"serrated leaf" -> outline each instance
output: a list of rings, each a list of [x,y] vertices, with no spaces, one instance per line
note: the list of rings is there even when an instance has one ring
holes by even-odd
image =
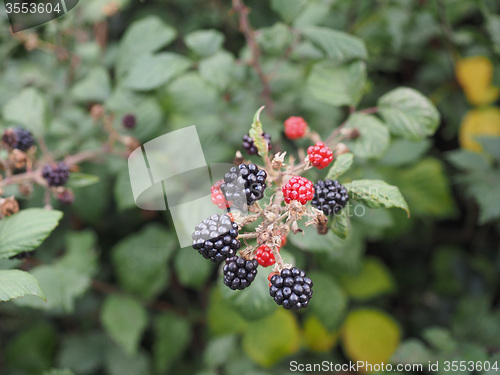
[[[221,51],[211,56],[199,61],[199,71],[201,76],[206,80],[221,90],[224,90],[228,86],[232,79],[231,74],[234,62],[234,57],[229,53],[225,51]]]
[[[271,0],[271,8],[278,13],[284,21],[288,22],[292,21],[300,15],[304,7],[307,3],[307,0]]]
[[[457,168],[468,171],[485,171],[490,170],[491,166],[489,161],[484,154],[479,153],[467,150],[456,150],[445,153],[445,157],[446,159]]]
[[[155,341],[153,349],[155,368],[158,373],[165,373],[187,348],[189,343],[191,334],[189,322],[184,318],[168,312],[157,317],[155,321]]]
[[[91,69],[84,78],[76,82],[71,90],[71,94],[73,98],[79,101],[88,101],[103,102],[111,95],[111,84],[109,75],[106,69],[99,67]]]
[[[8,102],[4,104],[2,111],[2,115],[5,122],[10,125],[17,126],[22,126],[31,131],[37,136],[42,135],[48,123],[48,109],[46,100],[42,93],[33,88],[26,88],[18,94],[11,98]]]
[[[330,168],[326,177],[327,179],[336,180],[342,175],[352,166],[354,154],[350,153],[340,154],[335,160],[334,163],[331,168]]]
[[[308,26],[301,29],[302,34],[316,46],[322,50],[325,57],[336,62],[343,62],[355,59],[366,59],[368,56],[366,47],[363,41],[359,38],[340,31],[334,30],[328,28],[315,26]]]
[[[353,361],[365,361],[373,365],[388,361],[395,351],[399,344],[401,333],[400,328],[393,318],[384,312],[374,309],[365,308],[350,312],[342,328],[342,342],[344,350],[348,357]]]
[[[185,36],[184,40],[189,49],[190,49],[200,56],[209,56],[214,54],[219,51],[222,46],[224,42],[225,38],[224,34],[216,30],[210,29],[205,30],[197,30],[190,33]]]
[[[431,143],[428,139],[417,141],[411,141],[404,139],[396,139],[391,141],[390,146],[379,161],[381,164],[391,166],[400,166],[409,164],[418,161],[427,152],[431,145]]]
[[[174,263],[176,274],[180,282],[183,286],[195,288],[200,288],[205,285],[207,279],[213,271],[213,266],[202,257],[201,257],[199,253],[191,248],[183,249],[177,252]]]
[[[439,113],[431,101],[420,93],[410,88],[402,87],[391,91],[383,96],[378,101],[378,108],[380,113],[384,119],[392,134],[411,140],[420,140],[433,134],[439,125],[440,121],[440,117]]]
[[[248,329],[243,336],[242,346],[246,354],[253,360],[262,366],[269,367],[276,363],[286,356],[294,353],[300,349],[300,334],[297,322],[294,316],[291,312],[280,308],[273,314],[250,324]]]
[[[366,78],[366,68],[364,63],[360,61],[340,65],[326,61],[315,64],[307,80],[307,86],[309,94],[319,101],[328,104],[339,106],[345,105],[354,106],[358,103],[362,96]]]
[[[155,16],[148,16],[133,23],[128,27],[126,32],[121,40],[118,52],[117,65],[118,75],[120,76],[126,72],[132,65],[136,59],[147,54],[155,52],[173,41],[176,35],[176,31],[161,20]]]
[[[57,363],[59,367],[66,368],[71,368],[79,374],[87,374],[89,375],[97,373],[104,361],[105,353],[109,345],[109,341],[105,334],[100,331],[94,331],[87,333],[88,332],[80,333],[82,332],[73,333],[64,336],[60,346],[58,353]]]
[[[215,335],[223,335],[235,333],[241,333],[246,330],[248,323],[235,309],[233,309],[230,302],[223,298],[222,294],[219,288],[214,288],[210,295],[207,315],[208,325],[211,333]]]
[[[124,351],[130,355],[135,354],[141,337],[147,325],[147,314],[143,306],[134,299],[129,297],[116,295],[110,295],[105,301],[101,311],[100,318],[102,325],[108,334]]]
[[[386,208],[395,207],[400,208],[407,212],[408,216],[410,214],[407,202],[406,202],[398,188],[390,185],[383,181],[379,180],[356,180],[344,185],[348,191],[350,197],[363,203],[371,208],[388,207]]]
[[[72,172],[66,184],[66,186],[73,189],[78,188],[87,187],[99,182],[99,176],[88,174],[77,172]]]
[[[352,299],[363,300],[370,299],[394,291],[395,287],[395,283],[389,269],[379,260],[375,258],[366,258],[359,273],[355,274],[346,274],[340,277],[341,284]]]
[[[263,131],[262,124],[260,120],[260,114],[264,108],[264,105],[255,113],[254,117],[249,134],[253,141],[258,151],[259,156],[263,157],[268,154],[268,146],[266,141],[263,136]]]
[[[314,283],[313,289],[314,293],[309,303],[308,309],[316,315],[324,326],[330,331],[338,329],[344,317],[348,303],[348,299],[345,293],[340,287],[334,279],[327,274],[322,272],[315,271],[307,274],[313,281]]]
[[[54,210],[48,210],[34,208],[22,210],[18,213],[3,219],[0,222],[0,259],[4,258],[8,258],[24,251],[30,251],[38,247],[53,230],[57,225],[62,216],[62,212]]]
[[[32,295],[37,296],[46,301],[46,298],[37,280],[30,273],[18,270],[0,270],[0,301],[6,301],[26,295]]]
[[[350,226],[350,220],[347,214],[347,209],[343,209],[338,213],[333,215],[330,219],[330,227],[334,234],[342,239],[346,239],[347,237]]]
[[[191,61],[183,56],[173,53],[160,53],[158,54],[146,54],[134,60],[125,76],[123,84],[127,88],[134,90],[145,91],[152,90],[161,86],[185,72],[191,65]]]
[[[376,116],[359,113],[354,113],[349,117],[345,126],[346,129],[357,129],[360,134],[358,138],[346,142],[349,148],[357,157],[364,158],[380,158],[388,148],[390,139],[389,132],[387,128]]]

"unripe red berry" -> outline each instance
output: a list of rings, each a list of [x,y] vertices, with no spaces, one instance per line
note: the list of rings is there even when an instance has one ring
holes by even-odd
[[[304,205],[313,198],[314,194],[314,187],[312,182],[305,178],[300,176],[294,176],[282,187],[282,191],[284,196],[285,201],[288,205],[292,200],[296,200]]]
[[[307,151],[309,158],[311,164],[319,169],[322,169],[328,166],[333,160],[333,154],[331,150],[326,146],[325,146],[323,142],[317,142],[314,146],[310,146]]]
[[[222,183],[225,181],[221,180],[215,183],[211,188],[211,196],[212,202],[216,205],[221,209],[225,209],[230,207],[232,202],[228,202],[225,198],[220,188]]]
[[[284,130],[286,137],[293,140],[303,138],[308,128],[307,122],[301,117],[292,116],[287,119],[284,123]]]
[[[255,258],[261,266],[266,267],[270,266],[274,264],[275,264],[275,258],[269,246],[264,244],[260,246],[257,250],[255,254]]]

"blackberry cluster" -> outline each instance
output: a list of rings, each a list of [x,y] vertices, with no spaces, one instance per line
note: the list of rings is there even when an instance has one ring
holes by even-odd
[[[215,214],[210,217],[203,220],[200,224],[196,225],[195,230],[192,235],[193,242],[192,247],[198,251],[204,258],[209,259],[213,262],[220,262],[228,258],[234,257],[241,244],[237,238],[238,234],[238,225],[233,222],[227,214],[219,215]]]
[[[290,309],[299,310],[308,306],[308,305],[313,293],[312,289],[313,283],[311,279],[306,276],[305,272],[295,267],[288,269],[283,269],[280,274],[273,275],[270,280],[270,294],[278,305],[282,305],[286,310]]]
[[[224,278],[223,279],[224,284],[233,290],[241,290],[247,287],[252,283],[255,278],[257,274],[258,263],[256,259],[249,260],[245,260],[244,258],[234,256],[225,260],[226,263],[223,269]]]
[[[30,131],[20,127],[19,127],[14,130],[14,131],[16,138],[17,141],[13,148],[18,149],[22,151],[26,151],[34,145],[34,139]]]
[[[243,136],[243,140],[242,145],[249,155],[254,155],[258,154],[258,152],[257,148],[254,143],[253,139],[252,139],[248,133]],[[272,146],[271,142],[271,138],[270,134],[264,133],[262,135],[266,141],[268,146],[268,150],[271,150]]]
[[[314,186],[315,192],[311,203],[315,207],[322,211],[327,216],[338,213],[346,204],[348,200],[348,193],[344,186],[340,184],[337,180],[333,181],[329,179],[324,180],[326,181],[318,180]]]
[[[227,201],[233,202],[234,207],[240,209],[244,208],[245,204],[249,206],[253,204],[258,200],[262,199],[264,195],[264,191],[267,186],[266,182],[267,174],[265,170],[259,169],[255,164],[251,163],[249,165],[241,164],[237,167],[233,167],[225,174],[221,189],[225,196]]]
[[[60,162],[56,165],[48,164],[44,166],[42,172],[42,176],[47,182],[49,186],[63,186],[67,181],[69,177],[70,173],[69,167],[65,162]]]

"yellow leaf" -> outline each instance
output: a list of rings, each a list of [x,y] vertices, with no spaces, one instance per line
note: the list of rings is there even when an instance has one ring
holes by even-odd
[[[461,125],[459,136],[459,140],[462,148],[472,151],[482,152],[482,147],[474,138],[478,136],[500,136],[500,109],[497,107],[488,107],[483,109],[474,109],[469,111],[464,118]]]
[[[344,350],[348,357],[354,361],[363,361],[369,365],[374,366],[383,362],[387,363],[399,344],[401,335],[400,328],[393,318],[381,311],[374,309],[360,309],[352,312],[348,315],[342,329],[342,342]],[[362,372],[372,372],[369,366],[365,366]]]
[[[487,57],[481,56],[475,56],[459,60],[456,65],[455,68],[456,77],[463,89],[469,102],[474,105],[479,105],[491,103],[497,99],[500,93],[499,89],[491,85],[493,74],[493,65]]]
[[[318,318],[314,315],[310,315],[307,319],[304,324],[303,331],[303,340],[304,344],[310,351],[317,352],[326,352],[332,349],[336,343],[338,338],[338,332],[331,333],[324,327]]]

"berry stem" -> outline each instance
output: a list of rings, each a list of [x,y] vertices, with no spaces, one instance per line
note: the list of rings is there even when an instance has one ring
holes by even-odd
[[[240,239],[247,239],[256,238],[258,237],[258,233],[254,232],[249,233],[239,234],[237,238]]]

